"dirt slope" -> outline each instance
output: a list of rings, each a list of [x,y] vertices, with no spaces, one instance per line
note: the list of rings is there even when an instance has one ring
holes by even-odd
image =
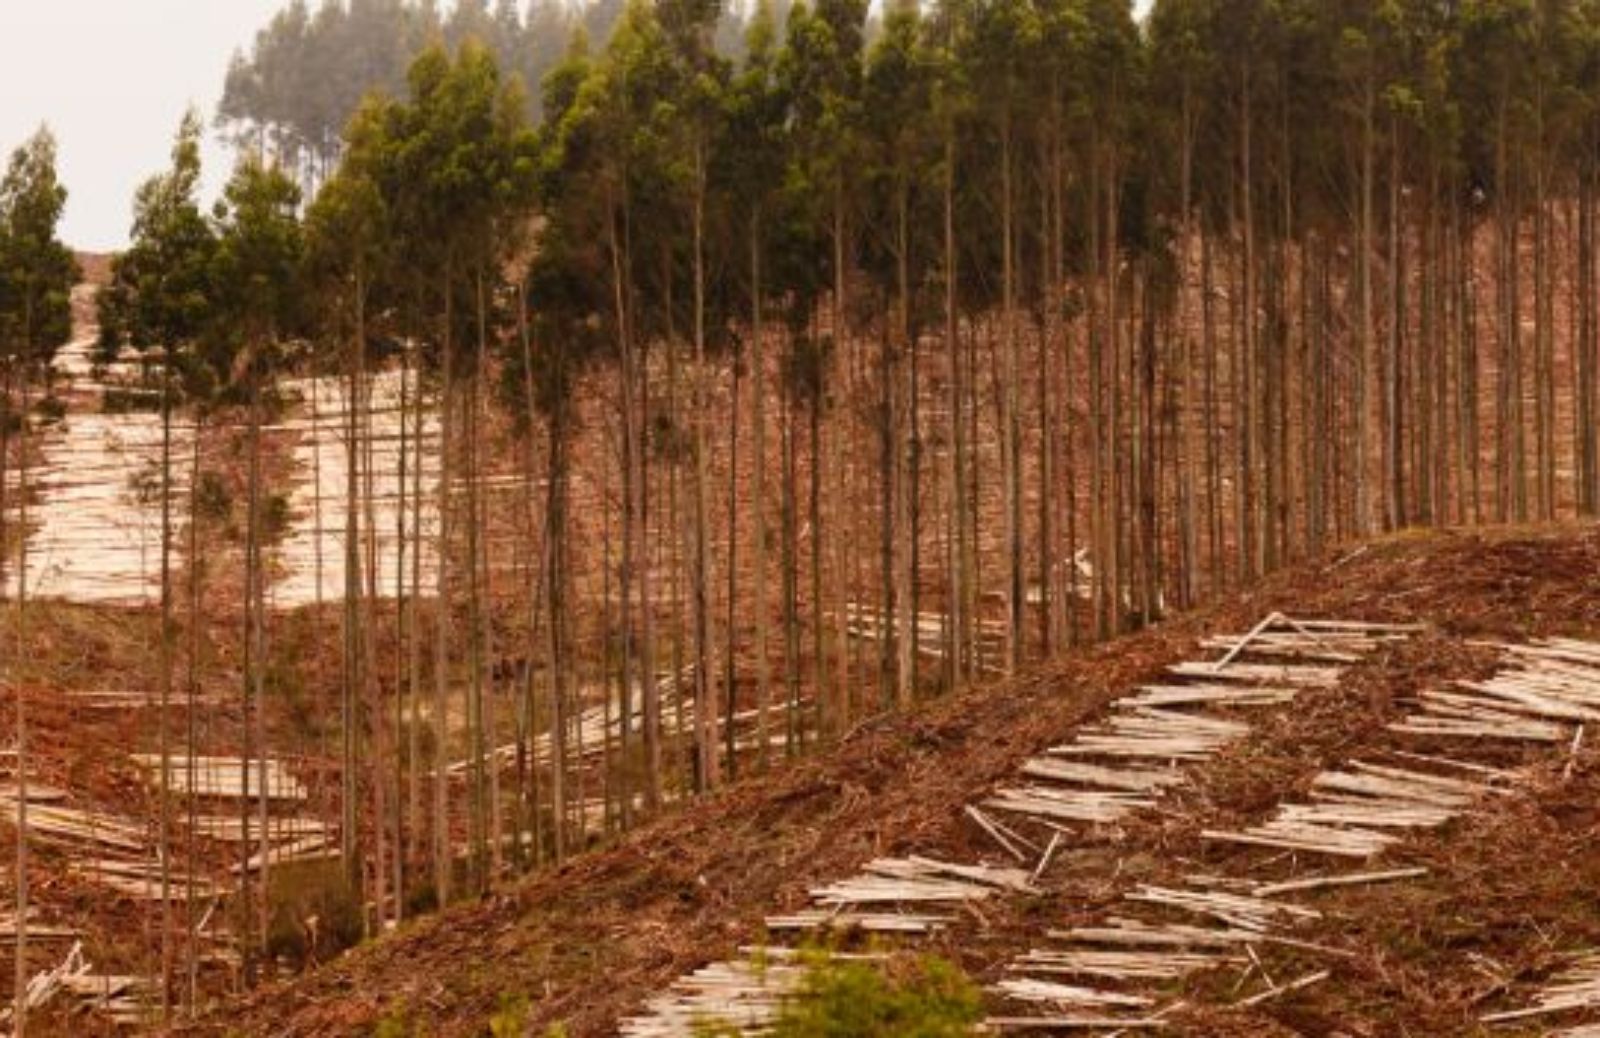
[[[383,1018],[407,1019],[427,1035],[479,1035],[504,996],[531,1000],[536,1033],[558,1021],[574,1036],[600,1035],[679,974],[726,955],[758,933],[761,918],[776,907],[799,904],[808,884],[849,874],[875,854],[945,852],[970,859],[993,851],[960,811],[1030,755],[1056,742],[1130,687],[1193,652],[1199,634],[1240,630],[1273,609],[1311,616],[1430,622],[1436,630],[1366,666],[1333,696],[1279,718],[1162,810],[1127,827],[1114,843],[1077,848],[1044,897],[989,913],[978,936],[941,949],[985,980],[1045,930],[1104,909],[1129,883],[1212,867],[1239,852],[1203,845],[1200,828],[1257,814],[1392,719],[1395,699],[1427,682],[1483,673],[1494,657],[1470,639],[1559,634],[1600,638],[1600,531],[1570,528],[1396,538],[1280,575],[1249,595],[935,705],[921,714],[861,725],[837,749],[643,829],[616,847],[412,928],[195,1025],[192,1034],[369,1034]],[[1199,1034],[1473,1034],[1474,1007],[1517,977],[1547,967],[1554,932],[1574,941],[1600,941],[1600,913],[1582,892],[1600,886],[1600,856],[1592,852],[1600,803],[1597,759],[1585,753],[1570,774],[1549,774],[1546,793],[1420,841],[1415,853],[1435,867],[1429,879],[1400,893],[1375,887],[1330,898],[1325,939],[1351,963],[1349,982],[1237,1013],[1198,1012],[1170,1031]],[[1266,967],[1296,976],[1293,955]]]

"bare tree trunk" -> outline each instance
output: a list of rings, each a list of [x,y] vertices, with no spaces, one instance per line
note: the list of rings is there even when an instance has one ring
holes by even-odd
[[[792,364],[782,381],[780,428],[781,442],[781,561],[783,609],[786,755],[793,757],[802,748],[803,728],[800,710],[800,642],[798,596],[798,560],[796,483],[798,478],[795,451],[794,383],[795,373]]]
[[[264,582],[262,514],[260,356],[252,355],[249,360],[248,445],[248,525],[246,559],[243,738],[241,760],[241,880],[245,922],[244,949],[246,983],[253,986],[257,978],[258,941],[265,939],[270,881],[269,836],[266,830],[265,780],[267,769],[263,722],[264,706],[263,698],[265,659],[262,586]],[[252,848],[251,815],[258,802],[252,800],[252,766],[256,769],[257,785],[261,786],[258,840]],[[260,862],[258,870],[251,867],[252,850]],[[257,885],[252,897],[251,882],[253,873]]]
[[[1007,669],[1012,673],[1020,666],[1023,655],[1025,593],[1023,564],[1021,431],[1020,426],[1020,344],[1016,325],[1017,289],[1013,128],[1009,111],[1002,117],[1001,144],[1002,351],[1003,359],[1001,424],[1002,482],[1005,521],[1006,589],[1008,610]]]
[[[360,841],[360,777],[359,750],[360,702],[365,685],[364,655],[362,649],[361,613],[363,594],[359,490],[361,466],[360,417],[362,398],[360,385],[361,343],[351,342],[347,356],[344,423],[346,459],[345,490],[343,630],[343,679],[341,691],[341,856],[350,888],[360,899],[364,884],[364,863]]]
[[[434,640],[433,765],[433,865],[435,896],[441,907],[450,901],[452,860],[449,808],[449,715],[448,710],[452,613],[450,578],[450,536],[452,525],[452,480],[454,469],[455,386],[453,328],[453,271],[446,272],[442,362],[442,384],[439,422],[441,442],[437,502],[435,636]]]
[[[1578,306],[1578,333],[1575,344],[1576,404],[1579,506],[1579,515],[1592,516],[1600,509],[1600,441],[1597,437],[1596,351],[1600,344],[1600,326],[1596,314],[1595,176],[1591,160],[1580,173],[1578,187],[1578,282],[1574,293]]]
[[[552,811],[552,851],[557,864],[564,860],[567,850],[566,735],[567,623],[567,591],[569,584],[566,516],[568,469],[568,432],[562,404],[557,403],[557,413],[551,417],[547,509],[546,567],[549,609],[548,635],[549,645],[548,665],[550,688],[549,730]]]
[[[1375,247],[1375,229],[1376,97],[1375,72],[1369,68],[1364,85],[1358,259],[1359,276],[1361,376],[1357,383],[1356,402],[1358,455],[1354,465],[1357,532],[1368,533],[1377,527],[1377,507],[1371,491],[1368,459],[1382,452],[1372,449],[1374,429],[1370,414],[1377,380],[1373,258]]]
[[[164,353],[162,390],[161,535],[160,559],[161,577],[161,644],[160,648],[161,698],[158,719],[158,741],[161,769],[159,796],[159,850],[161,869],[161,1014],[164,1027],[171,1024],[174,957],[171,911],[172,884],[171,869],[171,773],[170,720],[174,680],[174,643],[175,639],[172,573],[172,350],[170,346]]]
[[[186,789],[197,789],[197,764],[200,656],[202,643],[201,628],[201,571],[203,564],[199,547],[200,516],[198,490],[201,480],[201,412],[197,407],[192,419],[188,512],[188,639],[186,687],[187,709],[185,747]],[[198,1013],[198,923],[195,912],[197,867],[196,842],[198,803],[193,795],[186,798],[187,830],[185,845],[186,889],[185,893],[186,971],[186,1004],[191,1018]]]
[[[767,397],[769,386],[765,348],[765,330],[763,317],[762,216],[759,209],[752,214],[750,230],[752,362],[751,367],[754,433],[753,498],[754,537],[754,608],[759,755],[760,767],[764,771],[770,766],[770,670],[768,637],[767,486]],[[734,569],[730,558],[730,573]]]
[[[398,435],[395,475],[395,561],[393,591],[395,607],[395,638],[393,664],[394,783],[393,886],[396,923],[404,921],[408,870],[408,837],[415,824],[414,801],[408,801],[408,781],[416,772],[416,757],[409,744],[402,749],[402,738],[410,738],[416,724],[406,724],[407,703],[415,703],[407,682],[406,654],[408,643],[415,636],[410,621],[410,602],[406,592],[406,570],[408,554],[407,508],[409,496],[407,479],[412,447],[409,435],[410,392],[408,382],[408,365],[402,357],[399,373],[398,417],[397,421]]]
[[[708,483],[705,428],[707,398],[705,390],[706,362],[704,223],[706,160],[703,141],[696,149],[696,188],[692,215],[693,287],[693,329],[694,367],[691,390],[694,463],[694,487],[692,533],[692,574],[694,663],[697,792],[707,792],[716,785],[717,767],[715,675],[711,657],[711,616],[709,598],[710,568],[708,534]]]
[[[955,226],[955,143],[953,130],[947,130],[943,195],[944,269],[944,335],[949,372],[947,397],[949,450],[948,477],[948,526],[946,564],[949,577],[945,647],[947,688],[953,689],[965,680],[968,614],[965,610],[969,584],[966,562],[966,526],[964,501],[965,471],[965,428],[962,419],[962,372],[957,295],[957,256]]]
[[[8,668],[15,700],[17,778],[17,800],[15,862],[16,914],[14,956],[14,1038],[24,1038],[28,1021],[26,1000],[27,982],[28,920],[30,909],[28,800],[29,802],[26,692],[22,664],[29,656],[27,618],[28,594],[28,502],[30,470],[28,424],[31,410],[29,360],[25,349],[20,361],[21,409],[18,436],[18,515],[19,543],[16,584],[15,617],[16,653]],[[22,341],[31,342],[31,328]]]
[[[726,760],[727,777],[730,782],[737,778],[737,750],[735,730],[735,717],[737,709],[736,676],[737,571],[739,534],[738,507],[739,424],[741,376],[739,359],[735,357],[731,364],[732,394],[729,421],[730,454],[727,505],[727,528],[728,550],[726,565],[725,637],[724,646],[725,665],[724,678],[725,717],[723,735]]]
[[[262,561],[264,533],[260,528],[260,498],[262,489],[260,428],[263,422],[261,377],[265,361],[253,357],[251,371],[251,466],[258,519],[255,586],[255,600],[251,615],[256,665],[252,673],[253,697],[255,704],[255,740],[259,751],[256,757],[257,773],[257,807],[261,862],[260,883],[258,890],[261,934],[265,937],[270,920],[272,862],[268,851],[270,846],[268,773],[269,765],[265,702],[266,677],[268,654],[266,636],[266,569]]]
[[[1386,501],[1384,526],[1391,529],[1405,527],[1410,519],[1406,494],[1404,443],[1406,416],[1403,411],[1405,334],[1407,300],[1405,294],[1402,194],[1398,117],[1391,114],[1390,151],[1390,230],[1389,237],[1390,315],[1384,378],[1383,451]]]
[[[411,437],[410,502],[412,513],[409,594],[403,595],[402,608],[407,646],[406,702],[408,706],[407,733],[407,771],[408,857],[412,867],[424,857],[421,736],[423,687],[422,674],[422,633],[418,619],[418,607],[422,586],[421,560],[424,538],[422,480],[426,452],[425,437],[425,399],[420,365],[415,358],[402,360],[402,447],[400,480],[403,487],[407,478],[404,432],[409,405],[413,432]],[[408,402],[406,375],[412,370]],[[405,509],[405,496],[402,492],[401,511]],[[402,581],[405,561],[402,556]]]

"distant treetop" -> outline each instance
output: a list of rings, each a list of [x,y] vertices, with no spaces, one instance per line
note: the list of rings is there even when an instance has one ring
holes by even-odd
[[[579,4],[550,0],[459,0],[446,14],[437,0],[326,0],[314,10],[307,0],[292,0],[258,32],[249,53],[236,52],[230,65],[216,123],[237,140],[262,148],[309,179],[324,180],[338,163],[345,126],[369,92],[404,95],[407,69],[428,44],[442,42],[454,51],[467,38],[475,38],[494,54],[500,69],[523,80],[532,118],[538,119],[543,78],[561,63],[575,34],[581,30],[590,41],[603,46],[625,6],[625,0],[594,0]],[[726,5],[717,30],[717,45],[724,53],[735,54],[743,47],[744,23],[739,8]],[[787,2],[776,11],[781,22]]]

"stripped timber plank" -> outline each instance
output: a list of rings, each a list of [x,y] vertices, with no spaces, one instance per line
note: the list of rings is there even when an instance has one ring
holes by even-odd
[[[1220,681],[1304,687],[1332,687],[1339,679],[1341,668],[1329,666],[1280,664],[1230,664],[1224,670],[1209,662],[1181,662],[1169,668],[1169,672],[1180,677]]]
[[[1112,768],[1047,758],[1033,758],[1024,764],[1021,770],[1024,775],[1034,778],[1103,788],[1109,790],[1141,793],[1153,791],[1181,783],[1185,778],[1177,769]]]
[[[1188,951],[1158,953],[1118,950],[1060,950],[1034,949],[1016,960],[1007,968],[1011,970],[1093,977],[1112,980],[1172,980],[1197,972],[1245,961],[1237,956]]]
[[[1369,872],[1330,876],[1308,877],[1296,880],[1260,885],[1255,890],[1257,896],[1268,897],[1286,893],[1303,892],[1332,888],[1377,884],[1422,877],[1428,875],[1428,868],[1417,867],[1374,872]]]
[[[1153,707],[1192,706],[1253,707],[1285,705],[1293,702],[1299,690],[1293,688],[1270,686],[1227,686],[1203,684],[1184,685],[1145,685],[1135,696],[1119,701],[1118,707],[1148,706]]]
[[[818,910],[809,910],[790,914],[769,916],[764,920],[767,929],[774,932],[789,931],[826,931],[924,935],[946,928],[954,922],[954,917],[939,915],[855,912],[834,912]]]
[[[987,1018],[984,1023],[991,1030],[1011,1031],[1018,1030],[1139,1030],[1164,1028],[1165,1022],[1156,1016],[1140,1018],[1115,1018],[1084,1016],[1065,1016],[1031,1017],[1001,1016]]]
[[[1078,1006],[1093,1008],[1144,1008],[1153,1004],[1152,998],[1118,992],[1087,988],[1031,978],[1008,978],[997,983],[991,989],[1015,1001],[1053,1004],[1061,1007]]]

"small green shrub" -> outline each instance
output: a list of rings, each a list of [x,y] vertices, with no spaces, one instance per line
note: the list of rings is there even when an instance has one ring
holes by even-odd
[[[313,962],[325,960],[359,943],[363,936],[362,904],[345,875],[343,863],[337,860],[281,866],[272,873],[268,899],[269,919],[265,936],[265,951],[270,957],[298,968]]]
[[[149,507],[160,503],[163,488],[165,484],[159,464],[152,461],[127,478],[127,491],[134,501],[143,506]]]
[[[286,641],[278,645],[273,658],[265,665],[262,682],[265,696],[280,707],[297,736],[304,740],[320,740],[333,730],[339,715],[318,699],[316,690],[308,686],[298,665],[293,646]]]
[[[417,1027],[412,1023],[404,1009],[397,1007],[380,1019],[373,1030],[373,1038],[414,1038],[419,1033]]]
[[[499,1009],[490,1020],[490,1032],[493,1038],[524,1038],[528,1030],[531,1008],[527,997],[520,996],[502,996]]]
[[[223,476],[215,471],[203,471],[196,488],[195,507],[200,517],[207,522],[223,523],[229,520],[232,514],[233,504],[232,494]]]
[[[810,957],[805,980],[798,995],[787,1004],[769,1033],[775,1038],[954,1038],[971,1034],[983,1017],[980,992],[958,968],[939,958],[877,962],[837,959],[821,951]],[[698,1038],[723,1038],[740,1032],[710,1020],[696,1029]]]
[[[35,412],[45,425],[58,423],[65,418],[67,411],[66,402],[61,398],[52,394],[41,399],[34,405]]]
[[[262,539],[265,543],[274,544],[280,541],[288,531],[292,521],[293,515],[288,496],[280,492],[268,496],[262,505],[261,526]]]
[[[435,912],[439,904],[436,887],[430,875],[415,878],[409,885],[405,896],[406,916],[410,918]]]

